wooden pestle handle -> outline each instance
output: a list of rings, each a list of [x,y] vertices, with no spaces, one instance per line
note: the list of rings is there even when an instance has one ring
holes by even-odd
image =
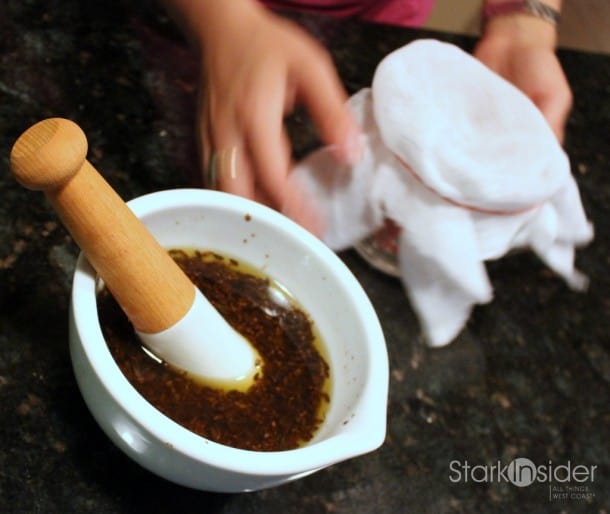
[[[51,118],[37,123],[21,135],[12,148],[10,159],[12,172],[17,181],[29,189],[43,191],[74,239],[138,331],[146,333],[157,333],[174,325],[189,311],[195,299],[195,286],[111,187],[86,159],[88,146],[85,134],[74,122],[60,118]]]

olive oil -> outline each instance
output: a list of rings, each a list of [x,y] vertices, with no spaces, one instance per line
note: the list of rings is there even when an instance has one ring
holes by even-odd
[[[161,412],[195,433],[219,443],[244,449],[260,451],[276,451],[294,449],[310,440],[322,423],[330,401],[330,372],[324,347],[312,321],[284,287],[253,268],[232,258],[212,252],[188,249],[173,249],[169,253],[225,319],[255,347],[262,359],[253,383],[248,388],[227,390],[224,385],[200,380],[170,366],[151,355],[142,346],[129,322],[107,290],[103,289],[98,296],[98,312],[105,339],[114,358],[123,373],[136,390]]]

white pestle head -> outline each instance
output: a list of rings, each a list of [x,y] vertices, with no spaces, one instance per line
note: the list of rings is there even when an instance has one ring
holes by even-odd
[[[192,376],[208,383],[213,382],[220,386],[236,389],[246,389],[251,385],[255,375],[260,371],[260,358],[251,344],[228,323],[196,287],[195,299],[192,306],[182,319],[169,328],[157,333],[149,333],[137,332],[144,345],[158,357],[172,366],[185,371]]]

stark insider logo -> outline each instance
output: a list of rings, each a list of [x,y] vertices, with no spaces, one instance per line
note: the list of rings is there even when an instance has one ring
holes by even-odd
[[[597,466],[573,465],[569,460],[567,464],[554,465],[551,460],[545,465],[536,466],[529,458],[516,458],[507,465],[502,465],[499,461],[493,465],[472,465],[467,461],[451,461],[449,478],[452,483],[467,482],[485,483],[494,482],[509,482],[518,487],[526,487],[535,482],[544,483],[556,482],[561,483],[576,482],[580,483],[588,481],[594,482]]]

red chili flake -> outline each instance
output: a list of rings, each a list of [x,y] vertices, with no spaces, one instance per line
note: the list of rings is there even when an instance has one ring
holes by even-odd
[[[311,439],[320,425],[329,402],[329,367],[319,351],[319,344],[311,320],[297,305],[289,307],[275,303],[269,294],[270,280],[243,270],[236,261],[208,252],[189,253],[174,249],[170,254],[229,323],[254,345],[263,359],[262,373],[246,392],[228,391],[209,387],[163,363],[159,363],[145,353],[131,325],[108,291],[103,289],[98,298],[98,312],[103,332],[111,353],[129,382],[157,409],[195,433],[225,445],[256,451],[276,451],[296,448]]]

